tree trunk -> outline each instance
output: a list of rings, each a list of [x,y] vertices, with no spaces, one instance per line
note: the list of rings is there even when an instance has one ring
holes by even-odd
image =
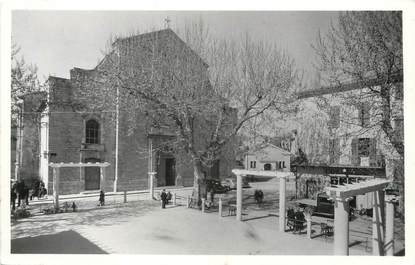
[[[199,159],[193,159],[194,175],[194,180],[193,193],[192,197],[193,205],[191,206],[200,206],[201,204],[201,200],[202,198],[206,198],[206,186],[204,183],[204,177],[205,177],[202,170],[202,165]]]

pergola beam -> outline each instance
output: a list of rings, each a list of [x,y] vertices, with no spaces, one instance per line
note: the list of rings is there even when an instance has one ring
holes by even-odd
[[[347,200],[352,197],[370,192],[374,192],[373,219],[372,238],[373,242],[372,244],[373,254],[378,255],[385,255],[384,232],[385,228],[384,199],[384,190],[391,181],[387,179],[375,179],[353,184],[340,185],[336,187],[326,187],[325,190],[328,196],[332,199],[336,201],[335,206],[335,223],[334,255],[349,255],[349,242],[348,238],[349,230],[349,225],[348,221],[349,217],[348,203]],[[387,228],[388,234],[388,242],[392,242],[393,245],[393,222],[389,221],[388,225],[392,227]],[[387,220],[393,219],[393,210],[388,210],[386,218]],[[393,252],[393,246],[392,249],[389,253]]]
[[[242,177],[248,175],[262,176],[276,178],[280,178],[279,193],[279,228],[281,232],[285,232],[286,222],[286,179],[294,176],[293,172],[269,171],[243,170],[241,169],[233,169],[232,171],[237,177],[237,189],[236,212],[236,218],[238,221],[242,221]]]
[[[87,163],[66,163],[60,162],[62,163],[49,163],[49,165],[53,170],[53,189],[54,207],[59,210],[59,197],[60,175],[60,169],[63,168],[72,168],[93,167],[99,167],[100,169],[100,189],[103,190],[105,186],[106,176],[105,172],[105,168],[111,164],[107,162]]]
[[[235,175],[239,175],[243,176],[250,175],[260,176],[269,177],[274,177],[278,178],[283,177],[290,177],[294,175],[290,172],[272,171],[263,171],[249,170],[237,169],[233,169],[232,171]]]
[[[366,193],[384,189],[391,181],[392,180],[369,180],[371,181],[367,181],[354,184],[340,185],[336,187],[326,187],[326,194],[331,197],[334,198],[339,198],[344,199],[358,195],[364,194]]]
[[[53,168],[63,168],[61,167],[69,168],[73,167],[77,168],[82,167],[106,167],[110,165],[110,163],[106,162],[98,163],[100,162],[94,163],[65,163],[61,162],[63,163],[49,163],[49,166]]]

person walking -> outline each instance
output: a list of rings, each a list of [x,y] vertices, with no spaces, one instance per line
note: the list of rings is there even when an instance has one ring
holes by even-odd
[[[99,199],[99,206],[104,206],[105,204],[105,195],[103,191],[101,189]]]
[[[17,194],[18,205],[16,206],[20,207],[22,199],[23,200],[24,200],[25,186],[24,182],[22,180],[18,180],[15,187],[15,191]]]
[[[160,197],[161,197],[162,204],[162,208],[164,209],[166,205],[167,199],[167,194],[165,190],[166,189],[163,189]]]
[[[170,191],[167,192],[166,200],[166,204],[169,204],[171,199],[172,199],[172,195]]]
[[[13,182],[11,185],[11,204],[13,212],[15,210],[15,206],[17,197],[16,190],[16,186]]]

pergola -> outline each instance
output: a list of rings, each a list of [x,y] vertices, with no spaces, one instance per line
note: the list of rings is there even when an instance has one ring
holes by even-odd
[[[55,208],[59,208],[59,191],[60,173],[60,169],[63,168],[72,168],[93,167],[99,167],[100,169],[100,189],[104,189],[105,177],[105,168],[111,164],[107,162],[99,163],[66,163],[60,162],[62,163],[49,163],[49,165],[53,170],[53,190],[54,206]]]
[[[237,176],[237,189],[236,212],[236,218],[238,221],[242,221],[242,177],[244,176],[251,175],[269,177],[280,178],[279,193],[279,229],[281,232],[285,232],[286,216],[286,179],[290,177],[294,177],[294,174],[292,172],[270,171],[261,171],[249,170],[235,169],[231,171]]]
[[[370,192],[374,192],[372,231],[372,244],[373,254],[378,255],[394,255],[393,233],[394,207],[393,203],[396,201],[393,197],[388,197],[386,201],[386,217],[385,214],[385,194],[384,190],[391,181],[386,179],[375,179],[352,184],[341,185],[334,187],[326,187],[325,190],[328,196],[329,196],[335,201],[334,216],[334,255],[349,255],[349,205],[348,201],[354,197],[352,196],[361,195]]]

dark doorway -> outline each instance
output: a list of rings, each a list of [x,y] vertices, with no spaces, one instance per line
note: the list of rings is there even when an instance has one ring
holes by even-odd
[[[267,163],[268,164],[264,164],[264,170],[266,171],[270,171],[271,169],[271,164]]]
[[[85,167],[85,190],[99,190],[100,188],[100,167]],[[95,158],[88,158],[84,160],[87,164],[88,162],[93,163],[100,162],[100,160]]]
[[[174,186],[175,184],[176,175],[175,164],[175,159],[173,158],[166,158],[165,160],[166,170],[166,174],[165,172],[166,178],[166,186]]]

